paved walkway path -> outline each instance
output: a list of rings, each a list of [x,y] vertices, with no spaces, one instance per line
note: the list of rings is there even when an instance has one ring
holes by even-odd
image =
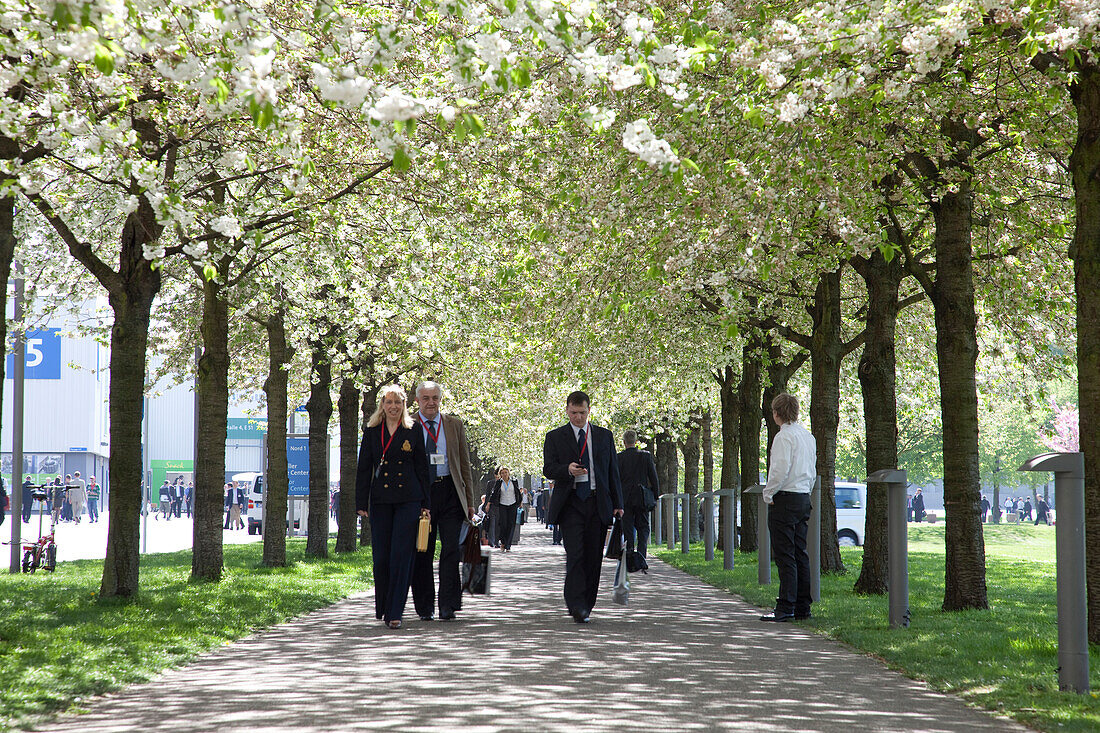
[[[649,575],[635,576],[629,608],[610,603],[611,562],[605,564],[604,589],[590,625],[577,625],[566,615],[561,597],[564,562],[561,547],[550,546],[546,530],[529,524],[513,553],[493,556],[492,596],[467,598],[456,623],[419,622],[410,608],[404,630],[390,631],[373,618],[373,596],[364,594],[214,651],[185,668],[169,671],[150,682],[89,703],[87,714],[63,716],[42,729],[85,733],[123,731],[238,732],[313,731],[437,731],[441,732],[540,731],[575,733],[590,731],[952,731],[965,732],[1025,730],[1008,721],[971,709],[955,698],[941,695],[798,625],[759,623],[760,610],[655,560]]]

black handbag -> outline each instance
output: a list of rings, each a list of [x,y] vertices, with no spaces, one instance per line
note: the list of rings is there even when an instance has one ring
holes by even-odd
[[[624,541],[621,518],[616,517],[613,524],[610,537],[605,555],[607,558],[619,560],[623,554]]]
[[[635,550],[628,550],[626,556],[626,567],[628,573],[633,573],[639,571],[646,573],[648,572],[648,564],[644,556],[639,552]]]
[[[651,511],[656,505],[657,501],[655,493],[652,488],[644,485],[640,487],[643,501],[643,505],[646,511]]]

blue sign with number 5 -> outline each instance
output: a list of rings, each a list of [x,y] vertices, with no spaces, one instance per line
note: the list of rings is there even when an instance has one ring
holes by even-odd
[[[28,330],[25,334],[25,379],[42,379],[57,380],[61,378],[61,342],[60,329],[54,328]],[[12,379],[14,375],[14,354],[8,354],[6,364],[6,379]]]

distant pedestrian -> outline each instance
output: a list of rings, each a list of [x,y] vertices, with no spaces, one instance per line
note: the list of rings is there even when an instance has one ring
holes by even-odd
[[[1050,525],[1049,506],[1044,498],[1039,498],[1037,503],[1036,516],[1034,523],[1036,526],[1041,522]]]
[[[9,505],[9,495],[6,486],[6,479],[0,478],[0,527],[4,523]]]
[[[76,524],[80,523],[82,518],[87,497],[85,481],[81,477],[80,471],[75,471],[73,477],[67,488],[67,498],[71,508],[73,520]]]
[[[511,476],[509,469],[502,467],[497,472],[497,478],[490,493],[490,504],[497,507],[498,517],[498,539],[502,552],[509,552],[513,543],[516,522],[517,512],[522,500],[518,484]]]
[[[244,486],[243,482],[232,482],[236,495],[237,508],[236,513],[237,529],[243,529],[245,525],[243,520],[243,516],[247,516],[247,503],[248,499],[247,492]]]
[[[923,521],[926,514],[924,500],[922,493],[922,489],[918,488],[913,498],[913,521],[919,523]]]
[[[69,485],[72,483],[72,474],[66,474],[61,493],[61,507],[60,520],[67,522],[72,521],[72,507],[69,499],[68,492]]]
[[[62,517],[65,500],[65,486],[60,476],[57,476],[50,488],[52,521],[55,523],[61,521]]]
[[[169,522],[171,518],[171,506],[172,486],[166,478],[159,490],[158,496],[159,500],[158,509],[158,513],[154,519],[159,520],[162,516]]]
[[[88,514],[90,523],[94,523],[98,522],[99,514],[100,488],[95,476],[93,475],[89,477],[89,482],[87,488]]]
[[[21,510],[23,522],[29,522],[32,514],[34,498],[34,484],[29,474],[22,485],[22,505]]]
[[[907,522],[913,522],[913,499],[912,495],[907,495]]]
[[[194,485],[193,481],[189,481],[185,489],[185,505],[186,513],[188,518],[192,517],[194,498]]]
[[[982,520],[982,524],[987,522],[988,514],[991,508],[991,504],[990,503],[984,494],[981,496],[980,507]]]
[[[624,513],[622,523],[623,532],[630,550],[635,550],[645,558],[650,534],[649,513],[655,505],[655,498],[660,492],[659,481],[654,460],[650,452],[637,449],[637,432],[633,430],[626,430],[623,435],[624,450],[618,454],[619,473],[624,497]],[[698,514],[702,518],[703,512]]]
[[[1022,510],[1021,521],[1025,519],[1030,521],[1032,518],[1032,513],[1033,507],[1029,496],[1024,501]]]

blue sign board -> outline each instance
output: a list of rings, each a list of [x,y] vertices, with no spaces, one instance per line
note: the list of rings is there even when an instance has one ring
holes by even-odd
[[[25,334],[25,379],[56,380],[61,379],[61,342],[60,329],[54,328],[28,330]],[[14,374],[14,354],[8,354],[6,364],[6,378],[11,379]]]
[[[309,496],[309,465],[308,436],[287,436],[287,445],[288,475],[289,481],[288,496]]]

